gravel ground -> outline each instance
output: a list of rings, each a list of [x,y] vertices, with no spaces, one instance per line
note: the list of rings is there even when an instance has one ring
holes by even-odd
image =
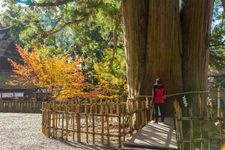
[[[95,150],[104,149],[104,148],[92,146],[93,145],[79,144],[72,144],[63,142],[58,140],[46,138],[42,133],[41,130],[41,114],[30,114],[8,113],[0,113],[0,150],[75,150]]]

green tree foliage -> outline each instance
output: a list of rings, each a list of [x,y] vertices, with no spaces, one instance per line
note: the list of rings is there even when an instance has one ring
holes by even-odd
[[[107,55],[105,55],[103,63],[101,62],[95,62],[94,65],[95,72],[94,76],[98,79],[98,85],[101,92],[104,93],[104,96],[110,97],[126,97],[127,93],[127,89],[124,69],[125,71],[125,66],[124,53],[122,49],[117,49],[117,51],[115,54],[113,49],[107,49],[106,51]]]
[[[212,85],[211,83],[211,88],[216,88],[219,86],[225,87],[224,77],[223,73],[225,69],[224,70],[225,62],[225,21],[222,4],[221,0],[215,0],[214,3],[213,17],[212,26],[212,37],[210,45],[210,60],[209,65],[210,63],[209,70],[210,74],[219,74],[214,77],[214,81]]]

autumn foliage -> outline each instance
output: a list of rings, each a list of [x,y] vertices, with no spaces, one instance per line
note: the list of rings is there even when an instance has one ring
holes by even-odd
[[[94,85],[88,83],[85,77],[82,73],[81,57],[74,60],[69,60],[66,56],[58,57],[54,56],[50,56],[44,53],[44,49],[38,48],[34,48],[34,50],[29,53],[22,49],[21,47],[17,46],[17,49],[23,61],[22,64],[9,59],[14,69],[13,70],[18,83],[22,83],[25,85],[33,85],[37,87],[47,89],[51,94],[53,98],[58,99],[64,99],[82,97],[82,98],[93,97],[97,96],[98,91],[97,93],[94,89]]]
[[[104,95],[100,95],[103,97],[112,98],[123,98],[127,96],[127,86],[125,78],[125,73],[124,75],[125,69],[125,64],[126,64],[121,53],[118,53],[122,51],[117,51],[117,54],[113,54],[113,50],[111,49],[106,49],[105,52],[106,55],[104,57],[102,62],[95,62],[94,65],[95,72],[94,76],[98,81],[97,89]]]

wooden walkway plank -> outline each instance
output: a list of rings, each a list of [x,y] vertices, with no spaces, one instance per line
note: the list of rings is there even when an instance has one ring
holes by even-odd
[[[126,149],[128,147],[138,148],[159,149],[178,149],[177,145],[176,136],[176,132],[175,134],[173,119],[171,118],[165,118],[165,123],[163,123],[159,122],[158,124],[153,122],[153,121],[149,123],[136,133],[132,136],[132,138],[124,143],[124,149]]]

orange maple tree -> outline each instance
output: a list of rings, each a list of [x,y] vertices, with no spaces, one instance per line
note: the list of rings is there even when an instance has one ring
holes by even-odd
[[[14,73],[17,80],[17,84],[23,83],[24,85],[28,85],[32,84],[37,87],[47,89],[51,94],[53,98],[58,99],[64,99],[81,97],[83,98],[92,97],[96,97],[98,94],[98,92],[94,90],[94,86],[92,84],[88,83],[85,77],[82,72],[82,66],[81,64],[82,58],[78,58],[74,60],[70,60],[65,56],[60,57],[54,56],[50,56],[44,52],[44,49],[40,48],[34,48],[32,52],[29,53],[17,45],[17,49],[22,59],[22,64],[9,59],[13,68]]]

